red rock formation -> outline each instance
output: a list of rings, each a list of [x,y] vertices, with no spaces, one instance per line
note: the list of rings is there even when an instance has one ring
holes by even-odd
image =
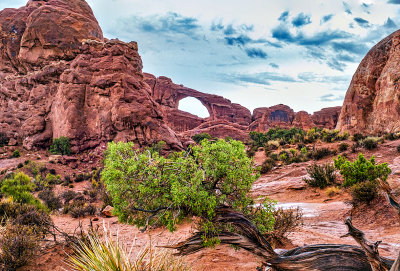
[[[331,129],[335,128],[337,122],[341,107],[324,108],[320,111],[318,111],[311,115],[304,111],[301,111],[296,113],[288,106],[282,104],[266,108],[258,108],[253,111],[253,123],[249,126],[249,130],[263,132],[275,127],[285,128],[298,127],[296,128],[308,129],[315,127]]]
[[[384,132],[391,132],[400,131],[400,71],[400,31],[397,31],[392,34],[381,41],[371,49],[362,61],[353,77],[345,98],[337,126],[341,131],[348,131],[352,133],[360,132],[364,133],[373,134]]]
[[[341,106],[339,106],[335,107],[325,108],[319,111],[315,112],[314,113],[311,118],[315,126],[320,128],[335,129],[336,125],[338,121],[341,110]]]
[[[27,6],[17,9],[7,9],[0,12],[1,47],[0,100],[0,132],[6,132],[9,136],[23,140],[24,146],[29,149],[35,146],[48,145],[52,137],[66,136],[70,138],[76,151],[94,147],[105,141],[114,140],[131,140],[142,146],[162,139],[175,149],[182,146],[172,129],[166,125],[160,105],[155,102],[151,96],[151,90],[145,82],[141,71],[142,64],[136,43],[125,43],[115,40],[103,42],[102,32],[89,6],[82,0],[49,0],[47,1],[29,1]],[[14,39],[10,38],[10,34],[15,35]]]
[[[294,127],[300,128],[305,130],[313,128],[315,125],[315,124],[312,119],[312,116],[308,113],[305,111],[300,111],[296,113],[294,118],[292,124]]]
[[[258,108],[253,111],[253,122],[250,126],[250,130],[263,131],[267,131],[268,129],[277,127],[286,128],[292,127],[292,123],[295,116],[295,112],[288,106],[281,104],[266,108]]]
[[[251,114],[248,109],[238,104],[233,103],[229,100],[217,95],[207,94],[179,85],[173,83],[172,80],[166,77],[161,77],[157,78],[150,74],[145,74],[145,79],[152,89],[152,95],[159,104],[169,108],[178,109],[180,100],[189,97],[197,98],[207,109],[210,115],[209,120],[226,120],[232,123],[236,123],[242,125],[249,125],[251,121]]]

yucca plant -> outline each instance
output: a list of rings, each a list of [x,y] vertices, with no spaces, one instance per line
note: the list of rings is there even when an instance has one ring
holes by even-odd
[[[75,271],[161,271],[188,271],[192,269],[186,265],[182,258],[174,257],[171,252],[164,249],[160,250],[155,250],[151,244],[151,240],[134,258],[132,254],[132,248],[128,251],[127,247],[121,244],[118,237],[113,242],[111,234],[106,232],[103,238],[96,235],[89,235],[84,241],[80,241],[74,247],[74,255],[70,256],[68,264]]]

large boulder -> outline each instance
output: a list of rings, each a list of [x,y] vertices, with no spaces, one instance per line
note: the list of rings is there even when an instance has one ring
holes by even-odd
[[[400,31],[397,31],[392,34],[381,41],[371,49],[362,61],[353,77],[347,92],[339,118],[337,128],[343,131],[348,131],[352,133],[360,132],[370,134],[400,131]]]

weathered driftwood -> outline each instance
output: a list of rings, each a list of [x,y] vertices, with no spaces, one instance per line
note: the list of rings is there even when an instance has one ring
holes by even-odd
[[[229,223],[236,228],[236,233],[228,232],[222,232],[218,236],[222,244],[231,244],[249,251],[260,258],[264,267],[269,267],[269,270],[281,271],[285,270],[310,271],[316,270],[343,271],[351,270],[354,271],[400,271],[400,253],[395,262],[389,259],[381,257],[379,254],[378,248],[380,241],[373,243],[365,239],[364,233],[353,226],[351,218],[346,219],[345,223],[348,228],[348,232],[344,237],[351,236],[361,247],[351,245],[327,244],[305,246],[279,253],[275,252],[272,247],[268,242],[260,233],[254,224],[242,214],[228,207],[220,207],[217,211],[214,220],[217,222]],[[178,250],[178,255],[187,255],[198,251],[204,248],[203,245],[202,232],[198,232],[187,240],[170,247]],[[392,207],[396,208],[400,216],[400,205],[396,200],[391,191],[389,184],[385,181],[381,181],[381,187],[386,193],[389,202]]]
[[[233,225],[236,229],[236,233],[224,232],[217,236],[221,239],[221,244],[231,244],[249,251],[259,257],[265,267],[270,267],[270,270],[296,270],[300,271],[325,270],[335,270],[339,271],[354,270],[373,270],[365,253],[360,247],[349,245],[326,244],[306,246],[290,250],[279,254],[274,251],[271,246],[252,223],[243,215],[227,207],[222,207],[218,209],[215,217],[215,221],[229,223]],[[187,255],[198,251],[204,248],[202,245],[202,233],[198,232],[187,240],[170,247],[178,250],[178,254],[183,255]],[[380,262],[389,267],[394,263],[391,260],[379,257]]]

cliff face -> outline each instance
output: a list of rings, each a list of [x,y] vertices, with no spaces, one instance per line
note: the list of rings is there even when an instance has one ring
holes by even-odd
[[[358,132],[374,134],[379,133],[400,131],[400,90],[399,86],[400,82],[400,31],[396,31],[372,48],[362,61],[354,75],[346,95],[340,116],[338,121],[337,128],[343,131],[346,130],[354,133]]]
[[[35,146],[48,145],[54,137],[66,136],[71,139],[75,152],[94,147],[101,142],[112,140],[128,140],[136,142],[139,146],[150,144],[155,141],[164,140],[173,148],[181,148],[181,143],[171,128],[166,125],[160,106],[152,99],[150,87],[145,83],[142,71],[142,63],[136,43],[124,43],[116,40],[104,41],[101,30],[89,6],[82,0],[50,0],[46,1],[29,1],[27,5],[19,9],[6,9],[0,12],[0,52],[1,56],[0,77],[0,131],[23,142],[24,147],[29,149]]]
[[[83,0],[30,0],[27,5],[18,9],[5,9],[0,12],[0,132],[16,140],[28,149],[48,146],[53,138],[64,136],[69,137],[73,146],[73,151],[78,152],[112,140],[121,141],[133,141],[139,146],[145,146],[164,139],[172,149],[182,149],[182,143],[189,142],[192,135],[203,132],[207,132],[216,137],[230,137],[247,141],[249,130],[264,130],[275,126],[309,128],[316,124],[313,118],[305,112],[296,113],[287,106],[280,105],[266,109],[256,109],[253,116],[248,109],[220,96],[203,93],[174,83],[168,77],[158,77],[142,73],[142,63],[136,42],[126,43],[116,40],[103,39],[102,31],[88,4]],[[178,109],[180,100],[187,97],[193,97],[199,100],[208,110],[210,117],[204,119]],[[327,120],[318,121],[318,125],[333,124],[328,116]]]

